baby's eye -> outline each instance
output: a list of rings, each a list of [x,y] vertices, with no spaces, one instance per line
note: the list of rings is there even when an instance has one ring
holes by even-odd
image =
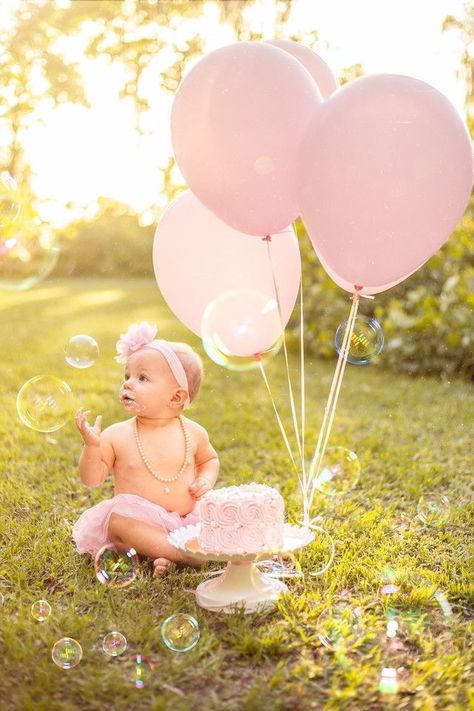
[[[148,378],[144,375],[142,373],[139,377],[139,380],[142,381],[146,381],[147,379]]]
[[[128,380],[130,377],[131,376],[127,373],[125,373],[124,376],[124,380]]]

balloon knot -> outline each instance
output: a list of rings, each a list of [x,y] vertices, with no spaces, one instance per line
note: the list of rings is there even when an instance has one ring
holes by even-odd
[[[261,361],[262,359],[262,355],[261,353],[257,353],[253,355],[253,356],[256,361]]]
[[[261,239],[263,240],[261,241],[265,241],[269,242],[272,241],[271,235],[267,235]]]

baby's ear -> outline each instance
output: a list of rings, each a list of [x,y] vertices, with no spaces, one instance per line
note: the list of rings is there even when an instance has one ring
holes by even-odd
[[[170,402],[170,406],[174,408],[180,408],[184,407],[189,397],[187,390],[183,388],[177,388],[174,393],[172,397]]]

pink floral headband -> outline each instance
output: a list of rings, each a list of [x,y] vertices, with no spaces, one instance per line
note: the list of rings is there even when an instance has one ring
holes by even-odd
[[[166,341],[155,339],[157,331],[157,327],[146,322],[138,324],[132,324],[125,334],[121,334],[116,346],[118,355],[114,358],[118,362],[124,364],[133,353],[146,347],[156,350],[162,354],[169,366],[179,386],[183,388],[188,392],[189,388],[186,374],[183,365],[174,351]],[[186,402],[184,407],[189,406],[189,394]]]

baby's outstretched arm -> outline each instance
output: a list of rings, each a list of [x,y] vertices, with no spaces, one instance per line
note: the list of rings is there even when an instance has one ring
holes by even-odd
[[[95,421],[93,427],[89,424],[87,418],[89,411],[84,411],[81,407],[76,414],[75,421],[83,439],[84,445],[79,462],[79,471],[82,482],[88,486],[93,487],[97,486],[105,480],[113,464],[114,458],[113,450],[110,444],[101,435],[102,416],[98,416]]]
[[[219,460],[216,452],[210,443],[208,435],[205,429],[198,425],[198,444],[195,457],[196,469],[196,477],[194,482],[189,486],[189,490],[192,497],[199,500],[206,492],[212,489],[218,477],[219,471]]]

